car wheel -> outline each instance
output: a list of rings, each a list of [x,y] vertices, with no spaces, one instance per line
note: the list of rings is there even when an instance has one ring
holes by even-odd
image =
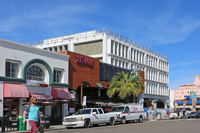
[[[143,121],[143,117],[141,115],[138,120],[138,122],[142,123]]]
[[[88,119],[84,120],[84,126],[85,128],[89,128],[91,125],[90,121],[91,120]]]
[[[116,124],[115,123],[115,119],[114,118],[110,118],[109,123],[107,124],[112,125]]]
[[[126,122],[126,118],[124,117],[122,117],[121,122],[121,124],[125,124]]]

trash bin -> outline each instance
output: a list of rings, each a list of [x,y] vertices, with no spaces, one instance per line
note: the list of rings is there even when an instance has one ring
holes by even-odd
[[[23,117],[18,117],[18,131],[24,131],[25,129],[23,122]]]
[[[46,116],[42,116],[42,124],[44,128],[49,128],[50,126],[50,117]]]

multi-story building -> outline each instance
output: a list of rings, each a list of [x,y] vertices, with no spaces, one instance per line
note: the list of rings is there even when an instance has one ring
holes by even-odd
[[[195,82],[193,84],[183,85],[179,86],[179,88],[175,90],[173,90],[174,92],[174,101],[180,100],[184,100],[185,98],[185,96],[190,96],[191,91],[192,92],[196,92],[197,93],[195,94],[200,96],[200,75],[196,75],[195,78]]]
[[[110,64],[131,70],[132,69],[136,71],[140,70],[145,72],[145,88],[144,92],[138,97],[138,101],[144,101],[144,106],[148,108],[151,104],[152,100],[156,100],[158,108],[166,108],[168,103],[169,96],[168,81],[169,77],[168,75],[169,69],[169,65],[167,61],[167,57],[138,43],[133,41],[132,40],[121,35],[111,31],[107,29],[102,30],[97,30],[86,32],[65,36],[48,39],[44,40],[40,42],[35,42],[32,44],[28,44],[30,45],[50,51],[57,52],[64,51],[66,50],[78,53],[99,59],[101,63],[102,62]]]
[[[195,80],[193,84],[183,85],[179,86],[179,88],[175,90],[173,90],[174,96],[173,95],[174,101],[174,106],[177,108],[181,108],[192,109],[193,107],[194,111],[196,108],[196,110],[200,110],[200,75],[196,75],[195,78]],[[195,95],[195,98],[194,96],[191,95]],[[193,97],[193,100],[192,98]]]

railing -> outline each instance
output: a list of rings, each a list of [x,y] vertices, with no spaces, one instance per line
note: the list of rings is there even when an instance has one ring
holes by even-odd
[[[97,30],[97,32],[101,33],[105,33],[106,34],[115,37],[113,38],[118,38],[120,40],[133,45],[136,47],[148,52],[153,54],[162,58],[167,59],[167,56],[165,56],[161,54],[160,53],[148,48],[144,46],[139,43],[136,42],[132,40],[117,33],[105,28],[106,29]]]
[[[125,42],[143,50],[155,55],[167,60],[167,56],[165,56],[161,54],[160,53],[153,50],[144,46],[139,43],[132,40],[119,34],[108,29],[104,28],[105,29],[91,31],[87,32],[80,33],[67,36],[60,37],[49,39],[39,41],[35,41],[30,43],[27,43],[27,45],[34,46],[48,44],[63,42],[64,40],[77,39],[81,38],[85,38],[96,35],[96,34],[101,33],[101,34],[104,33]]]

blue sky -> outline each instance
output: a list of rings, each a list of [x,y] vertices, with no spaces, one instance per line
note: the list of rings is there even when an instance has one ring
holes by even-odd
[[[177,89],[179,85],[189,84],[193,84],[195,75],[200,74],[200,58],[198,57],[200,48],[199,42],[200,34],[200,7],[199,9],[200,1],[198,0],[122,0],[46,0],[0,0],[0,38],[9,40],[25,44],[29,42],[37,41],[54,37],[62,36],[86,31],[102,29],[103,28],[107,28],[142,44],[167,56],[170,67],[169,77],[169,89]]]

